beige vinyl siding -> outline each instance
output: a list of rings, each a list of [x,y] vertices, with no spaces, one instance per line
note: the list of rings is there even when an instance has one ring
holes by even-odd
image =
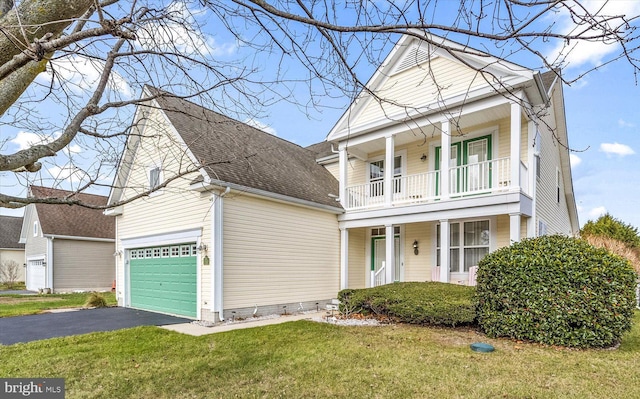
[[[335,179],[339,181],[340,170],[338,161],[322,165],[333,175]]]
[[[509,215],[503,215],[498,215],[496,219],[497,228],[496,237],[497,242],[496,243],[496,249],[511,245],[510,244],[510,219]]]
[[[413,111],[414,108],[438,103],[445,99],[464,94],[470,90],[487,84],[480,74],[472,69],[442,57],[438,57],[432,60],[389,77],[380,89],[376,90],[376,94],[383,99],[393,99],[393,105],[389,102],[381,102],[371,99],[359,115],[351,122],[352,126],[365,124],[384,119],[388,117]],[[437,81],[433,80],[432,76],[437,76]]]
[[[173,181],[160,193],[138,199],[123,206],[123,214],[117,217],[117,226],[118,250],[122,250],[119,240],[152,235],[169,233],[191,229],[202,229],[202,242],[211,247],[210,231],[211,227],[211,193],[201,193],[190,190],[189,185],[200,173],[195,172]],[[141,143],[136,154],[126,188],[122,194],[125,199],[148,188],[147,168],[156,162],[161,161],[165,181],[177,172],[194,166],[179,145],[156,110],[147,126]],[[201,276],[202,304],[203,308],[210,308],[210,266],[203,266]],[[124,272],[123,257],[115,258],[118,265],[117,279],[119,288],[124,286]]]
[[[25,267],[23,267],[25,260],[25,251],[22,249],[0,249],[0,263],[12,261],[17,263],[19,267],[17,271],[18,275],[17,281],[25,281]]]
[[[432,251],[435,249],[435,237],[432,237],[434,228],[434,224],[430,223],[414,223],[405,225],[404,234],[404,281],[426,281],[431,279],[431,267],[433,262],[434,256]],[[413,245],[414,240],[418,240],[419,250],[419,254],[415,256]]]
[[[34,238],[33,231],[34,222],[38,220],[37,212],[34,205],[29,205],[34,208],[29,212],[29,216],[26,224],[26,231],[25,256],[27,257],[45,255],[47,251],[47,239],[43,237],[41,227],[38,223],[38,236]]]
[[[366,287],[366,282],[369,275],[370,268],[366,263],[365,249],[366,247],[366,229],[362,228],[360,229],[353,229],[349,230],[349,246],[348,269],[348,287],[356,289]]]
[[[537,178],[536,191],[536,232],[539,236],[538,225],[538,221],[541,220],[547,225],[547,234],[558,234],[571,235],[571,225],[568,208],[566,201],[564,189],[564,181],[560,180],[560,186],[561,190],[559,203],[557,202],[556,193],[556,170],[560,168],[560,151],[565,151],[567,150],[558,143],[545,123],[539,124],[540,136],[541,177]],[[556,127],[552,124],[555,118],[552,114],[545,119],[552,129]],[[549,111],[553,114],[553,107],[549,107]],[[565,177],[561,173],[561,178]]]
[[[336,215],[302,207],[243,195],[225,196],[224,210],[224,309],[272,305],[335,298],[339,289],[339,233]]]
[[[103,291],[110,290],[115,276],[115,268],[113,264],[115,244],[108,242],[98,242],[62,239],[55,238],[53,242],[54,283],[53,287],[56,292],[74,291],[78,290],[87,291]]]

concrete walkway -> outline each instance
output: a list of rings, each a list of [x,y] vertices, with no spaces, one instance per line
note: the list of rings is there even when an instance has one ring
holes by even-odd
[[[257,320],[245,320],[233,322],[223,322],[210,327],[199,325],[195,323],[184,323],[158,326],[164,329],[194,336],[199,336],[241,329],[251,328],[277,324],[301,320],[311,320],[315,318],[320,318],[326,315],[326,311],[320,311],[291,315],[284,315],[272,318],[264,318]]]

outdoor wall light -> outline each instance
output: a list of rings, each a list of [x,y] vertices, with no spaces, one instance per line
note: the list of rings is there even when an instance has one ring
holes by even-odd
[[[423,163],[424,162],[427,160],[427,155],[423,153],[420,159]]]
[[[416,241],[415,239],[413,243],[414,255],[418,255],[419,253],[419,247],[417,239]]]
[[[200,244],[197,248],[197,250],[201,252],[201,251],[205,251],[206,252],[208,248],[206,244]]]

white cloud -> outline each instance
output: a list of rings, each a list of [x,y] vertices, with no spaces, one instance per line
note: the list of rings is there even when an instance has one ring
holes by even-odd
[[[600,147],[600,151],[605,152],[608,156],[617,155],[622,157],[635,154],[635,152],[632,148],[627,145],[615,142],[613,143],[601,143]]]
[[[9,142],[18,146],[18,151],[30,148],[34,145],[43,144],[47,144],[52,142],[60,136],[60,131],[52,135],[40,135],[35,133],[20,131],[13,139],[9,140]]]
[[[607,209],[603,206],[599,206],[599,207],[592,208],[587,214],[589,220],[594,220],[607,213]]]
[[[621,50],[618,44],[600,41],[577,41],[571,42],[561,41],[550,53],[550,60],[554,59],[563,60],[566,68],[578,67],[583,65],[594,66],[602,64],[608,55]],[[586,0],[588,1],[581,1],[579,6],[573,2],[567,2],[566,6],[571,7],[579,13],[583,13],[579,7],[584,7],[589,13],[596,13],[601,16],[612,16],[625,15],[629,17],[640,14],[640,2],[635,1]],[[557,25],[560,26],[559,32],[565,34],[577,34],[582,32],[584,36],[597,35],[601,32],[594,29],[589,29],[585,26],[577,27],[569,15],[566,12],[557,17]],[[630,33],[630,30],[624,31],[624,26],[621,26],[622,35]]]
[[[78,154],[82,152],[82,148],[79,145],[75,144],[70,144],[72,145],[68,145],[64,150],[64,152],[68,155],[74,154]]]
[[[263,131],[272,135],[277,136],[277,132],[275,129],[268,125],[260,121],[251,118],[243,122],[250,126],[251,126]]]
[[[214,37],[203,33],[198,24],[195,17],[204,15],[207,11],[190,8],[182,1],[175,1],[166,9],[171,18],[162,21],[162,23],[155,22],[144,25],[137,33],[137,43],[144,48],[152,50],[177,52],[190,56],[202,55],[217,56],[233,54],[237,49],[237,43],[217,43]]]
[[[628,127],[630,128],[635,127],[635,124],[630,122],[628,122],[622,119],[619,119],[618,122],[619,127],[624,127],[622,128]]]
[[[48,82],[51,78],[53,69],[61,81],[65,82],[70,89],[80,91],[91,91],[96,87],[101,77],[105,64],[103,60],[92,59],[78,55],[70,55],[72,56],[52,60],[47,66],[47,69],[44,74]],[[133,93],[131,88],[125,79],[113,69],[108,80],[108,89],[119,93],[126,98],[133,98]]]
[[[86,172],[76,166],[72,165],[66,165],[61,167],[59,166],[53,166],[47,169],[48,172],[53,178],[56,182],[67,182],[73,185],[84,183],[88,181],[89,177]]]
[[[570,156],[570,163],[572,168],[575,167],[576,167],[581,164],[582,160],[580,157],[572,153],[568,156]]]

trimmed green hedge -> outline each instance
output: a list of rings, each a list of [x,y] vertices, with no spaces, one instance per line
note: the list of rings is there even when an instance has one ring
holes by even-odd
[[[477,277],[477,313],[479,326],[489,337],[508,337],[555,345],[575,347],[607,347],[619,342],[624,332],[630,329],[635,305],[634,290],[636,283],[636,275],[628,261],[605,250],[596,248],[581,240],[562,236],[545,236],[519,242],[489,254],[480,262]]]
[[[346,289],[339,292],[340,306],[341,312],[346,314],[359,313],[366,315],[374,314],[380,316],[386,316],[400,322],[423,325],[453,326],[468,325],[474,324],[475,316],[475,307],[473,299],[475,288],[471,287],[434,282],[407,282],[390,284],[366,289]]]

